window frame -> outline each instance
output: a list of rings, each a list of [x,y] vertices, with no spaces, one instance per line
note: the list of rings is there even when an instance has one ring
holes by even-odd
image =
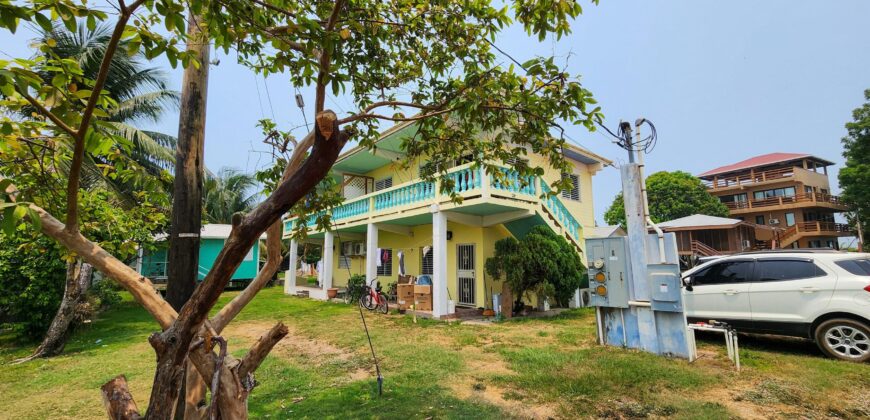
[[[388,176],[374,182],[374,191],[380,191],[392,188],[393,184],[393,176]],[[381,185],[385,184],[387,183],[390,185],[383,187],[379,188],[378,185],[381,184]]]
[[[573,185],[572,190],[561,190],[561,197],[565,199],[580,202],[582,201],[582,197],[581,192],[579,175],[574,173],[562,173],[561,175],[563,181],[566,177],[570,179]]]
[[[754,274],[752,282],[764,283],[781,282],[803,280],[829,276],[828,273],[811,258],[783,257],[771,257],[769,258],[758,258],[755,262]],[[811,264],[815,269],[816,275],[805,277],[799,277],[784,279],[777,279],[761,280],[761,263],[765,262],[799,262]]]
[[[796,224],[796,220],[795,213],[793,212],[786,212],[788,213],[784,213],[784,217],[786,226],[789,227],[793,226]],[[791,216],[791,223],[789,223],[789,216]]]
[[[754,274],[756,270],[755,265],[756,259],[730,259],[732,260],[718,261],[689,276],[690,284],[694,287],[712,286],[733,285],[753,282]],[[732,264],[735,263],[749,263],[750,265],[749,272],[747,273],[745,281],[739,282],[728,282],[716,283],[698,284],[696,281],[696,277],[701,273],[705,273],[717,266],[724,264]]]
[[[387,251],[389,254],[389,258],[387,262],[382,262],[380,266],[376,266],[376,277],[389,277],[393,275],[393,271],[392,268],[394,257],[392,248],[379,248],[380,252]],[[377,256],[380,258],[380,255]]]

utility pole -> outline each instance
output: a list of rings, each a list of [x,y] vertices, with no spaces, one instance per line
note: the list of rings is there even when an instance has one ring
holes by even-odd
[[[856,211],[856,223],[858,238],[858,252],[864,252],[864,244],[863,231],[860,216],[860,212]]]
[[[187,50],[193,53],[199,63],[198,68],[191,63],[184,69],[179,117],[179,128],[177,141],[170,237],[170,246],[168,256],[168,279],[166,299],[178,312],[193,293],[198,275],[198,264],[202,211],[203,160],[209,62],[209,40],[202,30],[200,17],[190,13],[188,19],[188,29]]]
[[[654,124],[642,118],[636,121],[633,128],[629,122],[620,122],[616,143],[628,151],[629,163],[620,166],[627,231],[627,237],[595,238],[586,240],[590,283],[595,282],[591,299],[592,306],[596,306],[599,343],[639,349],[656,354],[693,358],[693,339],[688,330],[682,303],[680,274],[676,238],[673,233],[665,233],[651,220],[644,176],[644,154],[655,148],[656,134]],[[648,137],[641,137],[640,127],[646,123],[652,131]]]

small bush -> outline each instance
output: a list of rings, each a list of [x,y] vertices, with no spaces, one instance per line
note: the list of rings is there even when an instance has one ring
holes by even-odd
[[[103,279],[94,283],[88,292],[89,297],[93,299],[95,308],[104,309],[115,305],[121,302],[122,299],[119,293],[120,287],[112,281],[107,279]]]

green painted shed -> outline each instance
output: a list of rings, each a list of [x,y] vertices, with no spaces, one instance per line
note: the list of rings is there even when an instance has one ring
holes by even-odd
[[[198,280],[202,280],[211,269],[231,230],[231,225],[225,224],[208,224],[203,226],[200,234],[199,269]],[[152,251],[142,251],[137,262],[137,271],[157,284],[165,283],[168,271],[167,266],[168,242],[165,234],[157,240],[163,240],[158,243],[158,248]],[[246,282],[254,279],[259,271],[259,265],[260,249],[259,244],[250,250],[231,278],[231,282]],[[265,239],[265,235],[260,238]]]

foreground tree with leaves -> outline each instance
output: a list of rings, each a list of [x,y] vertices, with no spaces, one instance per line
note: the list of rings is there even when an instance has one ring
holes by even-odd
[[[328,215],[319,211],[334,200],[318,200],[316,187],[327,174],[344,146],[351,141],[373,147],[382,121],[417,123],[416,135],[405,142],[409,160],[425,155],[429,160],[422,174],[430,179],[443,175],[455,158],[472,153],[478,165],[495,174],[494,165],[531,151],[548,157],[550,166],[565,170],[561,121],[590,128],[601,117],[590,92],[548,58],[532,58],[519,69],[496,54],[493,44],[502,28],[515,22],[540,39],[567,34],[571,19],[581,14],[580,4],[570,1],[512,1],[509,6],[497,8],[484,1],[371,1],[197,0],[182,3],[170,0],[118,2],[115,16],[66,0],[39,0],[19,6],[0,1],[0,25],[13,30],[20,18],[50,25],[50,16],[59,16],[67,26],[75,26],[75,15],[88,22],[112,19],[116,22],[96,78],[86,79],[74,61],[50,58],[57,80],[46,87],[26,59],[0,63],[0,91],[5,96],[2,106],[13,109],[32,105],[43,119],[23,121],[3,120],[3,142],[10,147],[46,134],[67,139],[74,145],[65,197],[67,212],[63,223],[36,203],[12,202],[16,194],[7,194],[4,217],[31,220],[44,233],[123,286],[155,318],[162,330],[148,338],[158,358],[147,418],[172,418],[187,359],[211,386],[210,405],[200,406],[200,398],[188,396],[188,417],[247,418],[246,398],[255,386],[253,372],[288,329],[280,323],[265,334],[240,361],[228,355],[221,331],[269,280],[280,262],[281,217],[288,212],[299,216],[318,211],[318,225],[328,226]],[[296,86],[312,86],[315,129],[300,140],[287,136],[268,134],[285,154],[287,163],[270,195],[247,214],[235,216],[231,233],[208,275],[178,313],[156,293],[152,283],[80,233],[79,196],[81,169],[85,149],[96,147],[110,148],[118,141],[95,116],[108,115],[117,105],[103,90],[109,65],[122,39],[142,48],[147,58],[164,54],[172,64],[203,65],[177,49],[185,38],[185,6],[196,15],[216,47],[236,50],[243,62],[262,74],[287,73]],[[210,320],[208,316],[232,274],[264,230],[268,238],[269,260],[253,282]],[[139,415],[122,376],[102,387],[108,409],[112,417],[131,418]],[[328,93],[345,95],[359,109],[343,116],[325,108]],[[452,181],[442,176],[441,189],[452,192]],[[543,172],[542,168],[523,168],[523,175]],[[566,180],[552,185],[557,192]]]

